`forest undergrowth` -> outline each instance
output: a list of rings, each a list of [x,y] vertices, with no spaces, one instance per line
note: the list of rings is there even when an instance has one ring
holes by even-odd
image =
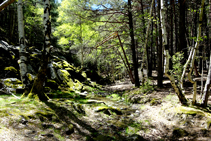
[[[14,140],[19,141],[34,141],[39,140],[54,141],[82,141],[89,140],[104,141],[115,140],[119,141],[126,140],[130,141],[147,140],[211,140],[211,104],[207,108],[189,107],[181,106],[178,99],[173,90],[170,86],[166,85],[162,88],[153,87],[151,84],[146,88],[135,88],[129,83],[127,89],[123,89],[127,84],[119,84],[118,89],[113,86],[106,87],[104,90],[94,89],[88,93],[86,97],[72,97],[70,93],[64,93],[63,97],[61,97],[62,92],[55,92],[53,97],[47,102],[39,102],[29,99],[17,99],[9,95],[1,95],[0,101],[0,140],[5,140],[10,141]]]

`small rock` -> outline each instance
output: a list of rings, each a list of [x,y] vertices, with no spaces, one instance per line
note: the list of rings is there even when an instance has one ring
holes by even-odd
[[[73,133],[74,133],[74,128],[67,128],[65,132],[67,134],[65,135],[69,135]]]

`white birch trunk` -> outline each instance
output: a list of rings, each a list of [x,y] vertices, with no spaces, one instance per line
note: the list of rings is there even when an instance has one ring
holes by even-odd
[[[188,58],[188,59],[183,67],[183,70],[180,81],[180,86],[183,93],[185,93],[185,91],[183,83],[184,78],[187,67],[189,64],[191,60],[191,56],[192,58],[194,48],[191,48],[190,54]]]
[[[22,4],[22,0],[18,0],[17,10],[18,16],[18,23],[19,39],[20,48],[19,51],[19,57],[20,55],[19,61],[20,73],[22,82],[24,86],[25,89],[27,85],[27,75],[26,77],[27,71],[27,67],[26,63],[27,61],[26,52],[25,39],[24,30],[23,13]]]
[[[16,0],[6,0],[0,4],[0,11],[15,1]]]
[[[48,0],[44,0],[44,18],[43,16],[44,31],[45,39],[44,44],[44,48],[42,54],[42,58],[41,65],[36,78],[35,78],[33,86],[31,91],[29,95],[27,96],[30,98],[36,97],[36,95],[38,96],[40,100],[45,101],[49,99],[47,95],[44,92],[44,87],[46,79],[47,71],[47,67],[49,62],[49,58],[51,49],[50,44],[51,27],[50,16],[50,1]]]
[[[50,14],[50,1],[48,0],[44,0],[44,16],[43,20],[45,35],[45,43],[44,48],[46,52],[46,54],[49,54],[50,52],[50,43],[51,45],[50,40],[51,29]]]
[[[166,7],[164,5],[164,0],[160,0],[161,4],[161,9],[160,13],[161,17],[161,25],[163,40],[163,44],[164,46],[167,45],[167,34],[166,30],[165,21]]]
[[[146,62],[146,66],[147,72],[148,73],[148,60],[146,59],[149,59],[145,56],[147,56],[147,47],[148,39],[149,31],[152,19],[151,18],[153,9],[154,1],[155,0],[152,0],[150,12],[150,19],[149,19],[147,28],[145,41],[143,55],[143,62],[141,68],[142,83],[143,86],[144,82],[144,74],[143,70],[145,62]],[[148,78],[148,74],[147,75]]]
[[[194,48],[192,54],[189,55],[190,59],[191,57],[190,67],[189,71],[188,76],[189,81],[193,84],[193,98],[192,103],[195,104],[196,102],[197,86],[196,80],[195,82],[192,77],[192,72],[194,67],[194,63],[196,55],[196,51],[197,51],[199,46],[201,34],[201,29],[202,25],[203,17],[204,4],[205,0],[202,0],[200,12],[199,17],[199,24],[198,29],[197,40]]]

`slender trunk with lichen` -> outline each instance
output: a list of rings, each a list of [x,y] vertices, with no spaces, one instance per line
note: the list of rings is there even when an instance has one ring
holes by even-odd
[[[165,19],[166,9],[164,5],[164,0],[159,1],[161,2],[161,9],[160,13],[161,17],[161,24],[163,39],[163,44],[165,48],[164,49],[164,55],[165,59],[164,64],[164,72],[166,76],[170,79],[171,84],[175,91],[181,103],[181,104],[186,105],[188,104],[188,102],[181,90],[179,86],[176,83],[173,75],[170,73],[169,68],[169,61],[170,57],[169,52],[167,41],[167,35],[165,23]]]
[[[29,91],[29,83],[27,75],[27,57],[25,41],[24,28],[23,15],[22,0],[18,0],[17,8],[18,18],[18,23],[19,39],[19,43],[20,47],[19,52],[19,61],[18,61],[20,69],[20,74],[21,78],[25,91],[24,93],[28,93]]]
[[[34,97],[32,98],[36,98],[42,101],[45,101],[49,99],[45,93],[44,92],[45,83],[46,79],[47,71],[47,66],[49,61],[50,51],[51,50],[50,43],[51,26],[50,17],[50,1],[48,0],[44,0],[44,16],[43,20],[44,28],[45,39],[43,51],[42,53],[41,64],[40,68],[36,77],[34,81],[34,83],[30,93],[28,96],[29,98]]]
[[[200,12],[199,17],[199,23],[198,30],[197,39],[194,47],[192,52],[189,56],[190,60],[191,58],[190,65],[188,76],[189,81],[193,84],[193,98],[192,103],[195,104],[196,102],[197,86],[197,84],[195,80],[194,81],[192,77],[192,73],[194,66],[195,59],[196,57],[196,53],[199,47],[200,40],[201,36],[201,31],[203,19],[203,15],[204,7],[205,0],[202,0]]]
[[[206,82],[203,92],[202,96],[201,97],[201,105],[204,107],[208,106],[207,105],[210,91],[211,79],[211,50],[210,52],[210,60],[209,69]],[[209,9],[208,24],[207,24],[209,27],[209,31],[211,31],[210,19],[211,17],[211,0],[209,0],[209,5],[210,5]]]

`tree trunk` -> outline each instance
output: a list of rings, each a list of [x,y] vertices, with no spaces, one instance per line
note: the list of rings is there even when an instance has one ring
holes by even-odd
[[[157,63],[157,58],[156,60],[157,56],[155,52],[158,52],[158,35],[157,22],[155,24],[155,33],[156,31],[155,43],[154,56],[154,60],[155,58],[154,63],[154,69],[156,69],[157,65],[156,67]],[[154,3],[154,18],[158,17],[156,15],[156,6],[155,8],[156,3]]]
[[[47,71],[47,66],[49,61],[50,51],[51,49],[50,44],[51,46],[50,40],[51,30],[50,13],[50,1],[48,0],[44,0],[44,18],[43,18],[45,38],[44,46],[42,54],[41,62],[41,66],[35,79],[34,82],[32,89],[29,95],[27,96],[30,97],[37,98],[42,101],[45,101],[49,99],[45,93],[44,92],[44,87],[46,79]]]
[[[187,55],[187,43],[185,35],[186,28],[185,25],[186,23],[185,22],[186,2],[185,0],[179,0],[179,42],[178,51],[182,51],[184,52],[184,56],[186,59]]]
[[[173,24],[173,2],[175,1],[171,0],[170,3],[171,8],[170,9],[170,25],[171,25],[170,29],[171,27],[170,31],[171,29],[170,34],[170,48],[171,52],[170,50],[170,55],[172,56],[174,51],[173,50],[173,41],[174,43],[173,38],[173,33],[174,35],[173,29],[174,25]],[[170,63],[170,69],[172,69],[172,60]]]
[[[208,106],[207,105],[210,91],[211,77],[211,50],[210,52],[210,61],[208,73],[206,83],[203,91],[203,95],[201,97],[201,105],[204,107]],[[208,24],[207,24],[209,27],[209,32],[211,29],[210,21],[211,15],[211,0],[209,0],[209,5],[210,5],[209,9],[209,13]]]
[[[175,31],[175,50],[178,51],[178,35],[177,24],[177,20],[175,6],[175,2],[176,1],[172,0],[173,7],[173,11],[174,15],[173,13],[174,17]]]
[[[192,103],[195,104],[196,102],[197,85],[196,80],[195,82],[192,78],[192,73],[194,66],[195,59],[197,50],[198,50],[201,36],[201,31],[203,19],[204,2],[206,0],[202,0],[200,13],[199,16],[199,20],[198,33],[196,43],[194,48],[192,52],[193,53],[189,55],[189,58],[191,58],[191,61],[189,70],[188,77],[189,81],[193,84],[193,93],[194,91]]]
[[[157,83],[158,87],[163,87],[163,64],[162,66],[163,62],[163,58],[162,55],[163,51],[162,46],[162,34],[161,25],[160,10],[161,9],[160,0],[158,0],[158,11],[157,9],[158,13],[158,18],[159,20],[158,25],[159,35],[159,39],[158,54],[157,52],[158,56],[157,58],[158,60],[157,59],[158,66],[157,71],[158,75],[157,79],[158,85]]]
[[[19,60],[20,74],[21,78],[25,91],[24,93],[28,94],[29,90],[29,87],[30,83],[27,76],[27,55],[25,42],[24,27],[23,17],[22,0],[18,0],[17,12],[18,14],[18,23],[19,39],[19,43],[20,47],[19,52]]]
[[[128,0],[128,7],[129,5],[128,10],[129,26],[130,35],[131,39],[131,43],[132,57],[134,70],[135,82],[135,86],[138,87],[140,86],[139,80],[138,69],[138,64],[136,58],[136,51],[135,46],[134,33],[133,22],[132,11],[131,0]]]

